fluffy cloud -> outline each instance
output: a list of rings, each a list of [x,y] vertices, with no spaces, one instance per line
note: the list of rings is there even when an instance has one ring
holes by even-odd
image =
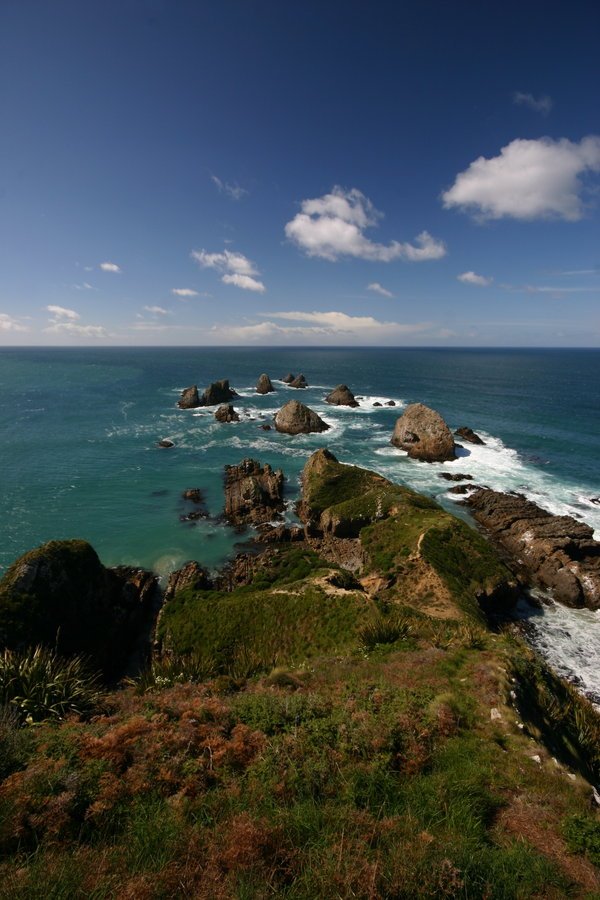
[[[4,331],[6,332],[11,331],[22,332],[27,331],[27,328],[20,323],[16,318],[4,313],[0,313],[0,331]]]
[[[170,311],[163,308],[159,306],[144,306],[144,310],[153,314],[162,316],[171,314]]]
[[[198,292],[192,289],[186,288],[174,288],[170,292],[178,297],[183,299],[198,296]]]
[[[458,280],[464,283],[485,287],[490,285],[494,279],[479,275],[472,271],[467,271],[457,276]]]
[[[65,319],[73,321],[77,320],[81,317],[76,311],[56,305],[48,305],[45,309],[58,319]]]
[[[241,187],[236,183],[232,184],[222,180],[215,175],[211,175],[211,179],[221,193],[224,193],[232,199],[236,200],[240,200],[249,193],[247,190]]]
[[[99,268],[103,271],[113,273],[121,273],[122,271],[121,267],[115,263],[109,262],[104,262],[99,265]]]
[[[336,186],[330,193],[318,198],[303,200],[300,211],[285,227],[286,236],[308,255],[335,261],[341,257],[350,256],[372,261],[388,262],[397,259],[420,261],[442,258],[446,253],[445,245],[424,231],[416,237],[414,244],[393,241],[388,244],[380,244],[372,241],[363,233],[367,228],[376,226],[382,215],[362,192],[356,189],[346,190]]]
[[[221,281],[226,284],[230,284],[243,289],[263,293],[266,289],[263,283],[255,277],[260,274],[252,262],[242,254],[225,249],[222,253],[209,253],[204,250],[192,251],[191,255],[202,267],[214,269],[222,273]]]
[[[549,114],[553,106],[553,102],[551,98],[545,95],[538,98],[535,98],[531,93],[515,92],[513,95],[513,102],[518,105],[524,105],[535,111],[540,113],[545,116]]]
[[[367,290],[377,293],[387,298],[392,298],[394,295],[388,290],[384,288],[381,284],[377,282],[373,282],[367,286]]]
[[[496,219],[507,217],[525,220],[556,218],[574,222],[583,216],[584,206],[581,196],[583,186],[580,176],[586,173],[600,171],[600,136],[588,136],[577,144],[563,138],[555,141],[549,138],[534,140],[517,139],[501,149],[500,155],[489,159],[480,156],[463,172],[458,175],[452,187],[441,195],[445,208],[456,207],[464,211],[471,212],[479,219]]]

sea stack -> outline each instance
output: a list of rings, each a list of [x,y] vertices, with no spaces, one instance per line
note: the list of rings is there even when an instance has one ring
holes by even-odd
[[[232,405],[226,404],[219,407],[215,413],[215,419],[222,423],[227,423],[238,422],[240,419],[239,415]]]
[[[233,398],[238,396],[235,390],[229,387],[229,379],[224,379],[210,384],[203,393],[199,401],[199,406],[211,406],[226,403]]]
[[[290,387],[301,389],[307,388],[308,384],[304,375],[303,374],[299,374],[289,383]]]
[[[326,402],[333,405],[340,405],[352,407],[358,407],[359,404],[352,392],[344,383],[334,388],[325,398]]]
[[[445,461],[456,459],[455,445],[452,434],[446,423],[439,413],[420,403],[408,405],[396,423],[391,441],[393,445],[406,451],[411,458],[429,462]]]
[[[185,388],[182,392],[177,404],[180,408],[184,409],[195,408],[201,406],[197,385],[192,385],[192,386]]]
[[[313,410],[296,400],[291,400],[280,409],[277,413],[274,420],[276,431],[289,434],[310,433],[319,433],[328,430],[330,426],[321,419]]]
[[[256,387],[256,392],[263,395],[272,392],[275,390],[270,379],[268,375],[263,373],[259,378]]]

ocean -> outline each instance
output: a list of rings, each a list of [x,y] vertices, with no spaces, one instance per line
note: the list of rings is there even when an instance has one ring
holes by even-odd
[[[162,576],[192,558],[211,568],[221,565],[244,537],[217,519],[223,508],[222,468],[249,456],[283,470],[287,478],[288,520],[294,521],[293,505],[299,491],[299,475],[308,456],[318,447],[327,446],[342,461],[361,465],[432,496],[445,507],[468,520],[468,514],[438,475],[445,470],[471,473],[475,482],[500,490],[518,490],[552,512],[571,515],[591,524],[600,534],[600,436],[600,351],[561,349],[329,349],[201,348],[5,348],[0,351],[0,422],[2,455],[0,505],[0,572],[25,551],[53,538],[88,539],[106,565],[127,564],[151,568]],[[566,610],[551,603],[539,609],[524,603],[520,614],[529,621],[530,637],[559,672],[576,681],[587,694],[600,698],[600,612]],[[452,428],[468,425],[484,438],[485,446],[465,445],[456,463],[428,464],[413,461],[389,444],[394,424],[404,405],[420,401],[438,410]],[[233,403],[241,415],[240,423],[217,424],[213,409],[179,410],[176,404],[181,389],[196,382],[200,389],[225,377],[240,395]],[[332,426],[326,434],[289,436],[260,428],[292,396],[312,407]],[[205,493],[212,520],[181,521],[190,509],[180,495],[195,486]],[[337,384],[346,383],[360,400],[360,409],[332,407],[323,402],[326,393]],[[298,391],[278,381],[288,372],[305,374],[310,388]],[[253,390],[261,372],[269,374],[277,391],[263,397]],[[157,447],[160,438],[170,438],[177,445],[168,451]],[[397,406],[373,406],[393,399]]]

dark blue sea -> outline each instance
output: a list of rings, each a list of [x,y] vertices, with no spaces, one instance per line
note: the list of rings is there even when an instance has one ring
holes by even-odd
[[[0,572],[24,551],[52,538],[84,538],[92,543],[107,566],[122,563],[146,566],[164,575],[191,557],[213,568],[224,561],[241,538],[225,525],[205,520],[179,521],[187,511],[180,493],[191,486],[204,490],[213,517],[222,512],[222,467],[250,456],[283,469],[288,479],[289,519],[299,490],[299,475],[309,453],[326,444],[341,460],[365,466],[428,494],[460,515],[465,516],[439,475],[443,471],[468,471],[480,485],[521,491],[552,512],[569,514],[591,524],[600,532],[600,436],[600,351],[561,349],[315,349],[153,348],[49,349],[0,349],[0,422],[2,452],[0,506]],[[404,405],[418,400],[438,410],[452,428],[469,425],[485,439],[485,447],[466,444],[458,462],[431,465],[412,461],[389,444],[394,424]],[[574,613],[549,606],[539,627],[550,657],[557,640],[561,647],[557,667],[574,670],[585,686],[600,687],[600,619],[596,613]],[[241,396],[234,402],[243,420],[225,426],[214,421],[214,409],[179,410],[175,404],[182,388],[195,383],[202,387],[226,377]],[[291,396],[303,400],[332,426],[324,435],[290,436],[260,429]],[[323,396],[338,383],[347,383],[361,401],[357,410],[326,405]],[[288,372],[305,374],[310,388],[300,392],[276,381]],[[262,371],[270,374],[277,392],[259,396],[253,388]],[[168,436],[177,444],[173,450],[158,450],[157,441]],[[573,659],[566,659],[564,630],[575,647]],[[394,399],[396,407],[372,405]]]

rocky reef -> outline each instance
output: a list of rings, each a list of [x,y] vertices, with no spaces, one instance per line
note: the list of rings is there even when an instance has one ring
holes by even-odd
[[[395,446],[406,451],[411,458],[429,462],[454,460],[456,456],[454,439],[450,430],[440,414],[421,403],[408,405],[396,423],[391,442]]]
[[[274,420],[276,431],[293,435],[303,433],[319,433],[328,430],[330,426],[322,420],[318,414],[308,407],[298,401],[291,400],[282,407],[277,413]]]
[[[471,494],[465,502],[476,519],[499,547],[509,553],[513,564],[527,581],[551,590],[556,600],[575,607],[600,608],[600,542],[595,541],[591,527],[568,516],[555,516],[519,494],[509,494],[481,488]]]

